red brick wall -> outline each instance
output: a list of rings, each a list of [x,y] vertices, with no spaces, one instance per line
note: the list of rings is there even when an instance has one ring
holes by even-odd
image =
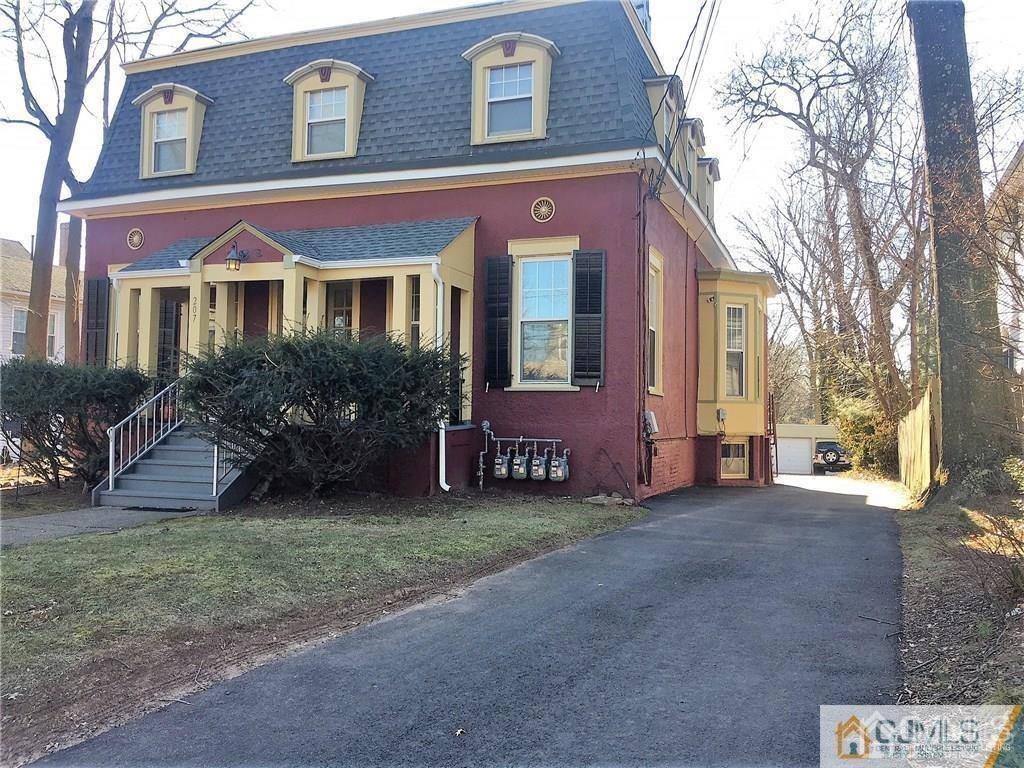
[[[273,230],[365,224],[478,215],[475,246],[473,423],[488,419],[498,435],[560,437],[572,452],[570,482],[561,484],[522,481],[517,487],[563,494],[583,494],[613,490],[637,495],[639,425],[637,417],[638,324],[637,175],[626,174],[363,197],[286,202],[96,219],[88,222],[86,277],[105,276],[108,264],[133,262],[183,237],[217,236],[241,219]],[[606,382],[599,390],[589,387],[577,392],[507,392],[497,389],[485,390],[483,358],[485,258],[506,253],[508,239],[580,235],[581,248],[607,250]],[[529,213],[533,201],[542,195],[554,198],[557,210],[552,221],[536,223]],[[130,251],[125,244],[127,231],[138,226],[145,232],[145,246],[139,251]],[[681,417],[672,406],[665,428],[681,433]],[[671,239],[679,237],[666,227],[662,252],[680,252]],[[680,361],[674,378],[681,378],[684,367]],[[674,389],[674,397],[683,398],[682,390]],[[666,361],[673,353],[666,347]]]
[[[654,436],[656,452],[652,460],[649,485],[641,486],[641,496],[647,497],[694,484],[696,480],[696,399],[698,354],[697,313],[697,285],[696,272],[699,260],[703,260],[695,243],[660,204],[648,201],[646,233],[648,244],[658,250],[664,258],[663,357],[663,395],[646,394],[646,408],[654,411],[660,431]]]

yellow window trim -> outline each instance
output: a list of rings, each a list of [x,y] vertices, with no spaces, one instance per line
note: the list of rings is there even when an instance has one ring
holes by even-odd
[[[521,355],[520,322],[520,307],[521,265],[523,259],[536,258],[569,257],[570,263],[570,297],[572,293],[572,270],[571,263],[573,251],[579,250],[580,239],[578,235],[557,237],[521,239],[508,241],[508,252],[513,258],[511,297],[511,320],[512,324],[511,355],[511,384],[505,391],[580,391],[572,382],[573,336],[573,319],[570,301],[568,346],[569,372],[568,380],[563,382],[520,382]]]
[[[654,382],[648,382],[648,391],[652,394],[662,396],[664,392],[664,319],[664,257],[655,247],[649,246],[649,269],[647,306],[650,307],[650,292],[654,288],[656,301],[657,316],[653,318],[648,317],[648,329],[654,328],[656,335],[657,343],[654,362],[655,378]]]
[[[555,42],[539,36],[524,32],[507,32],[490,37],[466,50],[462,55],[472,66],[471,144],[476,145],[540,139],[546,138],[546,133],[551,70],[553,59],[561,54]],[[487,89],[490,69],[509,65],[533,63],[532,108],[532,126],[530,131],[510,134],[487,135]],[[506,47],[511,51],[506,55]]]
[[[193,89],[176,83],[162,83],[153,86],[132,101],[133,106],[140,108],[141,130],[139,177],[143,179],[195,174],[202,129],[206,108],[214,101]],[[185,110],[185,168],[157,173],[153,168],[154,134],[155,119],[158,113]],[[164,95],[169,93],[169,99]]]
[[[356,156],[366,85],[374,79],[368,72],[349,62],[332,59],[320,59],[298,68],[284,78],[284,82],[293,87],[293,117],[292,162],[305,162],[329,159],[347,158]],[[345,119],[345,150],[338,152],[312,154],[307,151],[307,112],[306,105],[308,94],[319,91],[345,89],[346,106]],[[327,80],[321,80],[321,70],[327,71]]]

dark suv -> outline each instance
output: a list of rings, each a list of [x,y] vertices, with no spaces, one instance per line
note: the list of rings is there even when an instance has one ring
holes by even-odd
[[[836,441],[817,441],[813,461],[813,467],[815,471],[836,471],[848,469],[852,466],[848,452]]]

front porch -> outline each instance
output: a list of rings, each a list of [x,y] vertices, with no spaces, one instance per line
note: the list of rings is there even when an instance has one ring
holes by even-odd
[[[113,318],[110,359],[117,365],[131,365],[164,378],[176,378],[187,364],[187,357],[233,340],[301,330],[329,329],[346,334],[395,334],[413,345],[447,344],[455,355],[472,356],[474,245],[475,218],[275,233],[242,221],[212,240],[192,239],[177,242],[130,265],[111,270]],[[452,422],[470,420],[471,360],[462,369],[460,405],[453,407]]]

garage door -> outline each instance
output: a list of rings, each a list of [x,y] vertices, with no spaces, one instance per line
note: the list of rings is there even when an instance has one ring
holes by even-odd
[[[779,437],[777,446],[778,454],[778,473],[783,474],[812,474],[812,438]]]

